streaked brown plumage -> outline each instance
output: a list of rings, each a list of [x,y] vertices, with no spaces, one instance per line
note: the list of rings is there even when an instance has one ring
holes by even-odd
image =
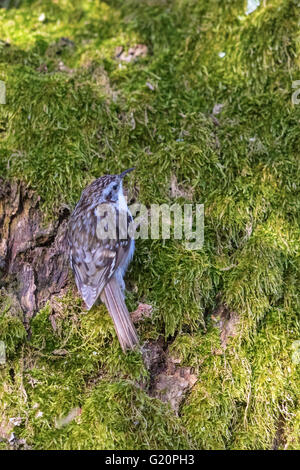
[[[121,346],[124,351],[128,348],[132,349],[139,341],[124,300],[124,284],[123,277],[134,252],[134,240],[130,238],[120,239],[117,223],[116,238],[100,238],[97,228],[103,219],[100,213],[102,208],[102,215],[107,204],[113,209],[117,222],[119,214],[125,210],[128,222],[132,219],[123,194],[122,183],[123,178],[131,169],[117,175],[106,175],[97,179],[83,190],[81,197],[72,214],[69,222],[68,239],[70,247],[70,262],[78,289],[82,296],[89,310],[95,303],[99,296],[106,306],[114,322],[115,327]]]

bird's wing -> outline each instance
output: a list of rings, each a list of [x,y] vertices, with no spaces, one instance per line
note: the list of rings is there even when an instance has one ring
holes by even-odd
[[[75,278],[76,284],[88,308],[91,308],[99,296],[107,282],[115,272],[130,246],[130,240],[108,239],[99,238],[97,234],[97,223],[99,223],[99,217],[93,208],[78,214],[74,220],[71,217],[69,228],[70,259]]]

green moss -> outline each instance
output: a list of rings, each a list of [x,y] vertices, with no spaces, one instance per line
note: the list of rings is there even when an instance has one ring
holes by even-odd
[[[64,448],[74,449],[78,448],[85,449],[174,449],[180,449],[191,448],[192,444],[181,425],[179,420],[175,418],[169,408],[157,400],[149,398],[143,391],[126,382],[118,382],[114,383],[103,381],[96,386],[82,408],[82,413],[79,420],[79,426],[73,425]]]
[[[205,204],[205,241],[202,251],[186,251],[182,241],[138,240],[136,253],[127,276],[129,309],[134,310],[139,301],[153,305],[153,318],[138,326],[142,342],[164,336],[186,366],[195,366],[200,379],[183,404],[178,419],[163,404],[149,398],[136,384],[150,380],[139,353],[122,354],[108,313],[103,306],[96,307],[84,316],[80,301],[71,292],[58,302],[55,330],[50,305],[46,305],[31,322],[32,336],[27,341],[20,313],[14,314],[7,294],[0,305],[0,339],[6,343],[8,363],[0,369],[0,414],[7,423],[11,417],[22,416],[22,424],[13,430],[34,448],[176,448],[195,446],[203,448],[299,448],[299,376],[292,358],[292,343],[299,339],[299,194],[299,129],[300,107],[291,103],[292,82],[299,79],[299,42],[297,1],[270,0],[246,17],[244,1],[160,1],[114,0],[103,2],[23,0],[18,8],[0,9],[0,79],[6,83],[7,105],[0,105],[0,176],[22,178],[39,193],[47,218],[55,218],[62,204],[73,208],[84,186],[101,174],[117,172],[134,165],[138,168],[128,179],[129,195],[148,205],[152,203],[195,202]],[[219,330],[209,320],[220,298],[240,319],[237,335],[229,340],[225,353],[220,348]],[[148,45],[148,56],[131,63],[120,63],[114,58],[116,46],[128,47],[140,43]],[[81,406],[82,414],[60,430],[55,427],[56,419]],[[170,187],[173,176],[184,190],[180,198],[171,194]],[[68,37],[74,44],[61,48],[60,37]],[[215,104],[224,104],[220,115],[211,116]],[[38,19],[41,13],[46,14],[43,23]],[[59,70],[61,60],[68,69]]]
[[[239,343],[239,338],[231,338],[224,353],[220,348],[219,333],[216,328],[210,327],[204,339],[186,336],[179,337],[172,346],[173,353],[181,358],[187,364],[193,365],[198,371],[200,379],[182,409],[182,417],[187,427],[195,438],[200,448],[222,449],[226,448],[239,449],[272,449],[278,439],[278,448],[292,448],[299,444],[294,428],[297,428],[297,411],[299,404],[299,370],[297,365],[292,359],[293,345],[295,338],[299,337],[299,323],[297,317],[290,312],[277,309],[269,312],[251,341]],[[290,436],[285,427],[292,429]]]
[[[22,313],[19,306],[16,304],[15,300],[6,293],[0,292],[0,341],[4,342],[5,346],[5,350],[6,356],[10,358],[17,354],[19,350],[21,345],[25,342],[27,336],[26,331],[22,322]]]

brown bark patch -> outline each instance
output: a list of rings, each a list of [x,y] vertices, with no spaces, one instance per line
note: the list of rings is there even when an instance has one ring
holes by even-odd
[[[146,57],[148,53],[148,48],[146,45],[142,44],[139,44],[132,46],[129,48],[127,54],[125,51],[123,47],[122,46],[118,46],[115,51],[115,58],[118,60],[126,62],[133,62],[137,60],[142,57]]]
[[[40,309],[51,296],[60,292],[67,282],[68,272],[68,247],[66,238],[67,220],[67,210],[54,221],[45,226],[42,213],[39,207],[40,199],[35,193],[20,182],[11,183],[0,179],[0,284],[13,286],[24,314],[24,320],[26,327],[35,312]]]
[[[237,313],[233,311],[230,311],[228,307],[224,304],[220,304],[213,314],[212,318],[216,323],[216,325],[220,328],[220,332],[221,346],[224,351],[227,347],[227,345],[230,337],[235,337],[237,334],[237,329],[239,321],[239,317]]]
[[[132,321],[135,323],[142,321],[146,318],[151,318],[153,309],[151,305],[147,304],[139,303],[139,304],[136,310],[130,314],[131,316]]]
[[[195,384],[197,380],[197,377],[191,367],[182,367],[179,360],[169,355],[167,350],[164,350],[164,346],[162,338],[157,341],[150,342],[144,346],[143,351],[144,362],[150,373],[151,382],[148,392],[150,396],[158,398],[162,401],[170,404],[176,414],[178,414],[181,405],[187,393]]]

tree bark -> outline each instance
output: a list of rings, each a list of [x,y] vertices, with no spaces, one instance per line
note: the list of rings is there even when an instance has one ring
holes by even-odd
[[[40,206],[40,198],[22,182],[16,181],[10,182],[6,180],[0,179],[0,285],[12,287],[18,299],[24,315],[24,324],[28,330],[30,319],[50,298],[54,294],[58,294],[67,283],[68,277],[68,247],[66,236],[69,211],[65,210],[58,214],[56,220],[46,225]]]

